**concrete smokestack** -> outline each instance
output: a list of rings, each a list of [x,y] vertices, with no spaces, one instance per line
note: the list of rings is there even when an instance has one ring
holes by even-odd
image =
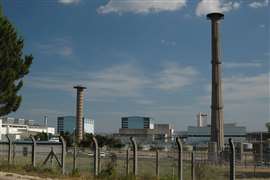
[[[224,129],[223,108],[223,98],[222,94],[221,77],[221,71],[220,46],[220,39],[219,28],[220,20],[224,18],[224,14],[220,13],[211,13],[207,15],[207,18],[211,20],[212,38],[212,86],[211,107],[211,140],[212,142],[216,142],[217,146],[217,151],[219,152],[223,150],[224,148]]]
[[[77,142],[80,142],[83,138],[83,92],[85,88],[86,90],[86,87],[80,86],[74,86],[75,89],[77,89],[77,97],[76,114],[76,138]]]

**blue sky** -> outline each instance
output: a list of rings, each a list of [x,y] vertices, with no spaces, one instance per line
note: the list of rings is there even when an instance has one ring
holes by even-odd
[[[258,130],[264,128],[264,124],[270,120],[269,95],[269,66],[270,53],[269,44],[270,40],[269,31],[269,0],[161,0],[157,1],[153,0],[138,1],[132,0],[15,0],[2,0],[4,13],[16,27],[19,34],[23,36],[25,44],[24,53],[33,53],[34,59],[30,74],[25,79],[22,91],[23,101],[19,110],[9,116],[20,117],[41,121],[44,115],[48,116],[50,125],[55,125],[57,116],[75,114],[75,91],[72,87],[77,84],[85,85],[87,89],[85,95],[85,116],[95,119],[96,130],[100,132],[116,132],[120,125],[120,117],[130,115],[143,115],[153,117],[156,122],[172,123],[176,130],[185,130],[188,125],[196,125],[196,112],[205,112],[210,114],[210,82],[211,78],[210,35],[210,22],[205,18],[205,14],[216,11],[223,12],[226,18],[221,22],[224,104],[224,117],[225,123],[235,122],[247,126],[248,130]]]

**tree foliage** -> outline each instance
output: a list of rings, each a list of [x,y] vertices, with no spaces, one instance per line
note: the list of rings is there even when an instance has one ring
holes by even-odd
[[[270,132],[270,122],[269,122],[267,123],[266,124],[267,129],[268,127],[268,132]]]
[[[120,140],[114,138],[109,136],[95,135],[95,137],[97,140],[99,147],[103,147],[106,146],[112,148],[120,148],[124,146],[124,144],[122,144]],[[80,142],[80,146],[84,147],[88,147],[92,144],[91,139],[93,135],[91,134],[85,133],[84,136],[83,140]]]
[[[2,15],[2,11],[0,6],[0,116],[6,115],[9,113],[17,110],[21,102],[22,98],[18,93],[21,88],[23,84],[22,78],[28,73],[33,59],[32,55],[23,55],[22,51],[24,46],[24,42],[22,38],[18,36],[16,31],[14,27],[7,18]]]
[[[47,133],[43,132],[37,134],[33,137],[37,140],[42,141],[47,141],[48,139],[49,138]]]
[[[60,134],[64,139],[66,143],[67,146],[69,147],[73,145],[74,136],[75,135],[68,132],[63,132],[65,133],[60,133]]]

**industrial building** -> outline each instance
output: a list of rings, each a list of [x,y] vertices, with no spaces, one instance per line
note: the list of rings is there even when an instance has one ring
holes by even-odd
[[[62,116],[57,118],[57,133],[62,134],[60,133],[69,132],[71,134],[73,133],[76,128],[76,117],[74,116]],[[83,132],[85,133],[94,134],[94,121],[93,119],[85,118],[84,116],[83,121]]]
[[[129,116],[127,117],[122,117],[121,120],[121,128],[119,129],[119,133],[114,135],[117,139],[118,138],[124,142],[128,142],[130,136],[136,137],[137,142],[142,143],[150,143],[154,141],[158,141],[167,142],[171,140],[172,139],[174,130],[170,124],[154,124],[154,119],[150,117],[134,116]]]
[[[121,118],[122,122],[122,129],[127,129],[125,128],[132,129],[154,129],[153,119],[149,117],[132,116],[128,117],[123,117]]]
[[[199,112],[197,115],[197,127],[205,127],[207,124],[207,119],[208,115],[205,113]]]
[[[24,137],[29,137],[30,135],[34,135],[38,133],[42,133],[42,132],[54,135],[55,133],[55,128],[51,127],[48,127],[47,124],[42,125],[36,124],[35,125],[34,120],[26,120],[21,118],[3,117],[1,118],[0,119],[0,139],[2,139],[2,136],[7,135],[7,134],[11,136],[9,137],[16,139],[20,139]]]
[[[211,134],[211,126],[209,125],[201,127],[195,126],[188,126],[186,135],[187,137],[186,142],[189,144],[196,145],[203,144],[207,144],[210,142]],[[246,138],[246,127],[242,126],[237,126],[236,123],[230,123],[228,124],[224,124],[224,137],[225,143],[228,143],[228,139],[231,138],[235,141],[233,142],[245,142]]]
[[[155,134],[156,137],[154,138],[159,139],[157,138],[162,139],[168,139],[168,138],[172,139],[174,134],[174,130],[170,124],[154,124]]]

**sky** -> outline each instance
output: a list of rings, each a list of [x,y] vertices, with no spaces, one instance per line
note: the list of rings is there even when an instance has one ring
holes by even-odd
[[[48,116],[49,125],[56,126],[56,120],[58,116],[69,115],[75,115],[76,92],[73,86],[78,84],[86,86],[84,106],[84,116],[95,119],[96,132],[116,132],[120,128],[121,116],[148,116],[153,117],[156,123],[171,123],[176,130],[186,130],[187,126],[196,124],[196,113],[201,112],[209,113],[208,122],[210,122],[211,66],[211,42],[210,21],[206,19],[206,13],[221,12],[225,14],[225,18],[221,23],[222,70],[224,101],[224,123],[236,123],[247,127],[250,132],[265,129],[265,123],[270,121],[269,93],[270,43],[269,27],[270,19],[269,0],[115,0],[1,0],[5,16],[12,22],[24,40],[24,54],[33,54],[34,58],[29,74],[24,78],[24,86],[20,92],[23,97],[22,104],[17,112],[9,114],[9,116],[35,120],[41,123],[44,116]]]

